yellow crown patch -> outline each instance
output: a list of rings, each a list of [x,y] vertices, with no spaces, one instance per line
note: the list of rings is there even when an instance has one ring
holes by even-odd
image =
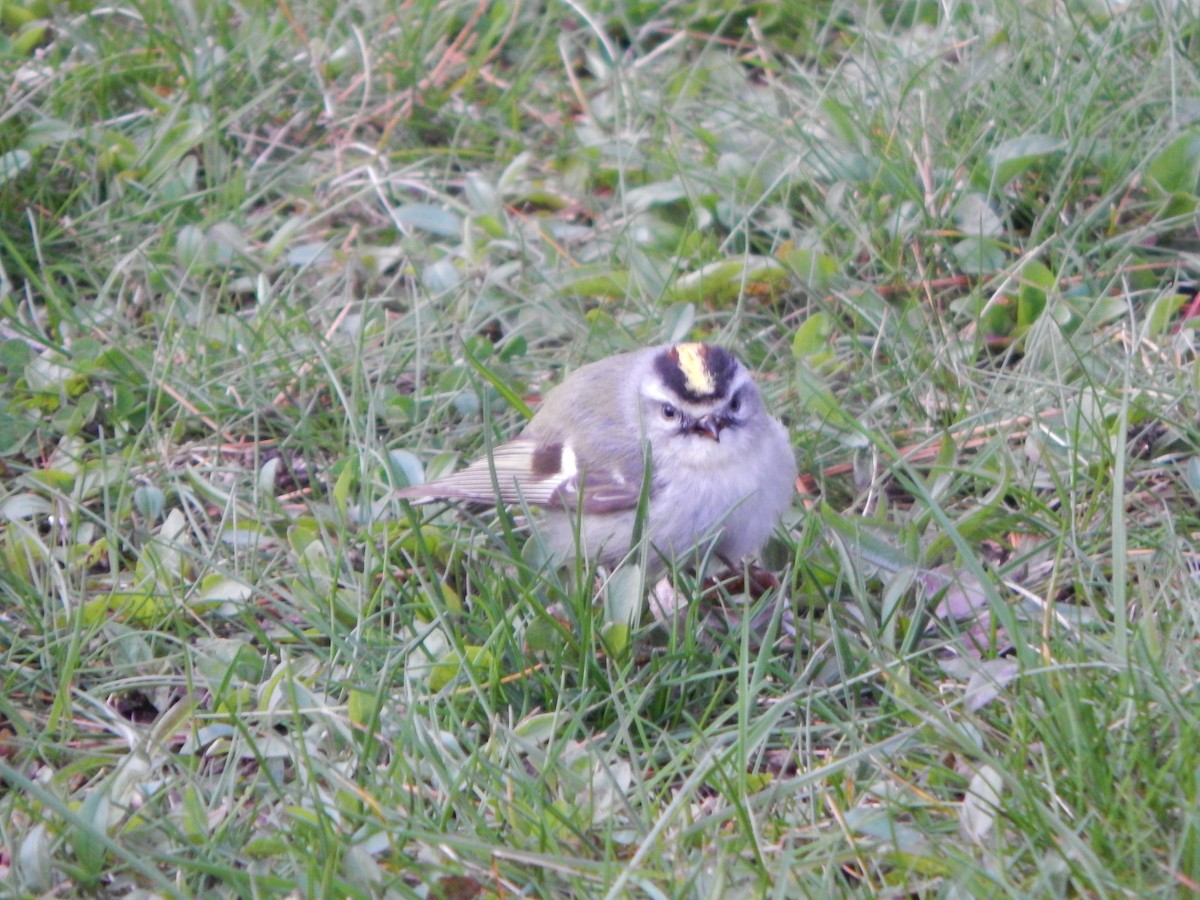
[[[688,391],[698,396],[705,397],[713,395],[717,388],[707,361],[707,347],[700,343],[680,343],[676,348],[679,364],[679,368],[683,375]]]

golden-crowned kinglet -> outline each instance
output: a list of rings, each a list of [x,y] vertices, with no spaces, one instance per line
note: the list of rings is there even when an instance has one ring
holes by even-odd
[[[439,499],[527,505],[541,509],[536,526],[548,550],[566,560],[579,553],[597,563],[613,565],[629,554],[642,495],[646,461],[651,467],[642,531],[652,551],[648,558],[653,571],[711,545],[716,555],[729,566],[759,549],[792,499],[797,470],[787,431],[765,408],[761,395],[744,365],[726,348],[700,343],[655,346],[584,365],[549,392],[522,433],[464,469],[432,482],[399,490],[397,497],[418,502]]]

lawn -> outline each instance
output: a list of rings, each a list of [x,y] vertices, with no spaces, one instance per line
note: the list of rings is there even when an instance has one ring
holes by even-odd
[[[1200,275],[1200,12],[1193,3],[1059,0],[593,3],[156,0],[2,0],[0,25],[0,895],[439,897],[1180,896],[1200,892],[1200,378],[1194,282]],[[646,585],[637,566],[557,571],[540,563],[512,514],[398,502],[394,489],[456,468],[518,431],[540,396],[580,364],[631,348],[689,338],[735,349],[790,432],[801,474],[794,503],[761,556],[779,584],[710,586],[692,571]]]

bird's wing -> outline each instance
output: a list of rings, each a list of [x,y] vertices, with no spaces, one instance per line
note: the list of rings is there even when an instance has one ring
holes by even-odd
[[[522,503],[533,506],[576,509],[581,502],[585,513],[603,513],[631,509],[637,505],[642,489],[641,473],[625,473],[616,468],[589,466],[579,460],[574,452],[561,443],[545,443],[538,440],[519,438],[496,447],[491,456],[477,460],[458,472],[432,482],[400,489],[395,496],[415,502],[425,502],[441,499],[489,503]]]

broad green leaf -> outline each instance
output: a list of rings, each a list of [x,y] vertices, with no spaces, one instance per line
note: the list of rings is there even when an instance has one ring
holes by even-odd
[[[528,343],[526,338],[522,335],[516,335],[505,340],[499,354],[501,360],[505,362],[509,362],[515,359],[522,358],[526,355],[528,348]]]
[[[38,18],[47,16],[51,10],[46,3],[33,3],[28,0],[8,0],[0,5],[0,29],[7,33],[19,31],[23,27],[28,25]]]
[[[16,876],[15,886],[32,895],[46,895],[52,890],[52,845],[46,823],[38,823],[32,827],[20,842],[15,858],[16,866],[12,874]]]
[[[309,544],[318,539],[320,532],[313,520],[309,519],[295,522],[287,531],[287,542],[292,551],[298,555],[303,553],[305,549]]]
[[[1145,314],[1142,331],[1143,338],[1153,340],[1161,337],[1169,332],[1175,324],[1175,317],[1188,300],[1186,296],[1173,290],[1162,293],[1152,301]]]
[[[191,599],[190,604],[222,604],[227,603],[242,605],[254,595],[254,588],[242,580],[217,573],[213,573],[201,579],[198,593]]]
[[[24,415],[15,415],[0,408],[0,457],[11,456],[19,453],[38,428],[36,420],[30,416]]]
[[[541,656],[551,654],[562,649],[563,645],[563,636],[561,626],[552,620],[545,618],[537,618],[527,626],[524,635],[524,643],[526,651],[535,656]]]
[[[971,275],[985,275],[998,271],[1006,265],[1008,258],[1006,246],[992,239],[977,237],[969,237],[952,245],[951,251],[959,268],[963,273]]]
[[[256,486],[259,492],[266,496],[273,494],[279,470],[282,464],[282,457],[273,457],[265,462],[260,468],[256,480]]]
[[[143,517],[153,523],[157,523],[163,513],[165,506],[165,495],[160,487],[149,485],[140,485],[133,491],[132,500],[134,509]]]
[[[464,646],[462,653],[454,649],[431,667],[428,680],[429,689],[434,692],[439,691],[469,669],[477,676],[485,674],[492,664],[492,656],[485,646]]]
[[[299,268],[317,266],[332,263],[335,258],[333,250],[327,242],[309,242],[290,246],[284,256],[284,261],[287,265]]]
[[[332,492],[332,497],[339,512],[344,515],[348,509],[350,493],[353,487],[358,481],[357,467],[352,460],[349,464],[344,465],[335,482]]]
[[[417,531],[406,529],[397,542],[397,549],[406,554],[415,561],[423,562],[427,556],[435,560],[441,559],[444,546],[442,533],[437,526],[429,523],[422,523]]]
[[[457,590],[448,583],[444,582],[440,582],[437,587],[441,602],[448,611],[456,613],[462,613],[464,608],[462,599]]]
[[[424,467],[419,458],[410,451],[402,449],[390,450],[387,458],[391,471],[393,483],[400,487],[422,484],[425,480]]]
[[[496,188],[507,197],[521,186],[534,159],[534,155],[530,152],[526,151],[515,156],[498,178]]]
[[[41,46],[46,43],[52,34],[51,23],[45,20],[36,20],[24,24],[12,38],[12,48],[19,56],[30,56]],[[4,4],[5,8],[12,6],[12,2]]]
[[[1003,228],[1002,221],[985,197],[977,192],[968,192],[959,199],[952,212],[952,216],[958,228],[967,236],[980,239],[993,238],[1000,234]]]
[[[421,273],[421,280],[425,287],[433,294],[442,294],[454,291],[462,282],[462,275],[452,259],[448,257],[443,257],[426,266]]]
[[[1185,469],[1185,481],[1191,491],[1200,499],[1200,457],[1194,456],[1189,456]]]
[[[1007,140],[998,145],[988,156],[993,185],[1002,186],[1031,168],[1053,156],[1066,150],[1069,144],[1066,140],[1043,134],[1035,133]]]
[[[826,354],[829,350],[829,341],[834,332],[834,326],[831,317],[823,311],[817,311],[806,318],[795,331],[792,343],[792,353],[797,358],[803,358]]]
[[[600,628],[600,638],[607,655],[616,660],[623,660],[628,653],[631,642],[632,631],[629,625],[621,622],[607,622]]]
[[[33,157],[27,150],[20,148],[0,154],[0,187],[32,168]]]
[[[107,856],[107,850],[98,836],[106,834],[111,822],[111,803],[107,791],[100,785],[95,785],[85,796],[78,812],[81,827],[66,828],[66,839],[74,850],[76,862],[81,870],[80,876],[87,881],[95,881],[99,878]]]
[[[1200,132],[1191,131],[1181,135],[1150,161],[1146,170],[1146,180],[1148,185],[1156,189],[1170,199],[1164,212],[1169,217],[1188,215],[1195,210],[1200,199]]]
[[[366,727],[374,716],[377,705],[375,692],[355,689],[350,689],[347,707],[348,716],[351,723],[360,727]]]
[[[422,230],[441,237],[454,238],[461,237],[463,232],[463,220],[458,214],[434,205],[423,203],[410,203],[397,208],[394,213],[394,220],[401,225]]]
[[[17,339],[0,341],[0,375],[14,381],[23,374],[25,368],[34,357],[34,353],[31,347],[24,341]]]
[[[734,299],[740,295],[745,287],[753,285],[759,291],[763,285],[772,292],[785,286],[790,278],[790,270],[772,257],[751,255],[713,262],[696,271],[680,277],[667,291],[663,298],[675,302],[702,303],[706,301],[726,301]]]
[[[75,483],[78,474],[49,468],[31,471],[27,476],[31,481],[41,484],[55,491],[66,493],[70,492]]]
[[[177,807],[176,820],[186,840],[193,845],[200,846],[210,840],[211,827],[206,804],[200,797],[200,793],[193,784],[188,784],[180,795]]]
[[[573,271],[568,278],[558,285],[559,292],[565,295],[622,299],[626,297],[629,289],[629,273],[625,270],[581,268]]]
[[[608,623],[621,623],[628,626],[634,624],[640,616],[642,610],[645,581],[641,566],[631,563],[616,568],[605,584],[603,593],[604,621]]]
[[[266,834],[251,839],[240,848],[240,854],[251,860],[265,860],[277,857],[287,857],[291,848],[289,843],[282,837],[271,834]]]
[[[819,294],[825,293],[839,270],[838,263],[832,256],[810,248],[799,248],[789,245],[778,254],[779,258],[809,290]]]
[[[1200,132],[1190,131],[1181,135],[1149,161],[1146,168],[1147,182],[1166,194],[1184,194],[1193,196],[1200,192]]]
[[[1035,260],[1029,260],[1022,268],[1020,273],[1016,317],[1018,333],[1027,330],[1045,309],[1048,295],[1058,285],[1054,275],[1046,266]]]
[[[682,179],[674,178],[665,181],[634,188],[626,192],[625,198],[626,206],[633,212],[641,211],[655,206],[669,204],[687,200],[690,194]]]
[[[495,185],[480,173],[472,172],[466,176],[463,195],[471,211],[476,214],[486,214],[490,216],[499,216],[502,211],[502,205],[499,198],[499,193]]]
[[[232,638],[196,638],[193,656],[197,669],[207,681],[210,690],[216,690],[227,684],[258,684],[266,673],[266,665],[262,655],[248,640]]]
[[[561,715],[553,713],[541,713],[527,716],[513,727],[513,734],[523,740],[532,742],[538,745],[548,744],[557,734],[561,725]]]
[[[983,765],[972,779],[963,798],[959,816],[960,828],[965,837],[979,843],[984,843],[1002,809],[1002,798],[1003,778],[999,771],[988,765]]]
[[[106,621],[110,615],[120,620],[136,624],[151,624],[163,621],[175,608],[176,604],[171,595],[133,591],[114,591],[107,595],[85,601],[81,613],[83,623],[94,627]]]

